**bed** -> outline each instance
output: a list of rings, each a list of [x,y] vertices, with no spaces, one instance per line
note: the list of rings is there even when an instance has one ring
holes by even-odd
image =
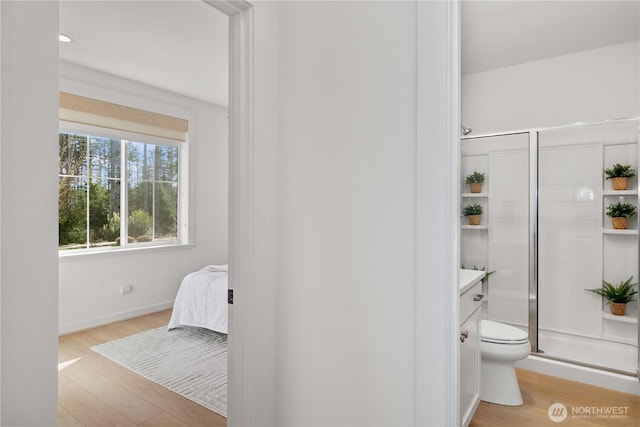
[[[227,303],[228,285],[228,265],[209,265],[198,271],[186,275],[182,281],[175,300],[172,315],[168,326],[169,330],[182,326],[199,327],[226,334],[228,333],[228,307]]]

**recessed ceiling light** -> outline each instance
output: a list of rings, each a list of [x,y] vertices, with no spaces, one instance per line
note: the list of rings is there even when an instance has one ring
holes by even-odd
[[[72,41],[72,38],[69,36],[65,34],[59,34],[59,40],[60,42],[69,43]]]

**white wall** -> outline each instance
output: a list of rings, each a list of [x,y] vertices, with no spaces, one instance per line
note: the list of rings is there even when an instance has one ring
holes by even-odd
[[[117,102],[121,93],[123,98],[132,96],[168,109],[174,108],[189,111],[192,116],[189,146],[190,166],[190,198],[191,204],[190,221],[192,245],[185,248],[171,248],[61,257],[59,277],[59,327],[61,333],[77,330],[170,307],[182,278],[186,274],[208,264],[227,263],[228,195],[228,122],[226,109],[135,82],[63,62],[61,66],[61,90],[76,91],[104,92],[116,97],[108,101]],[[129,295],[120,295],[120,286],[127,283],[134,285]]]
[[[57,133],[57,74],[58,62],[57,55],[58,11],[56,2],[0,2],[0,54],[1,95],[0,172],[0,231],[2,238],[0,245],[0,391],[1,403],[0,424],[4,426],[33,425],[55,425],[57,418],[57,236],[57,192],[56,167],[57,151],[55,142]]]
[[[279,425],[411,425],[414,416],[415,310],[412,296],[415,288],[416,136],[415,100],[416,86],[415,4],[282,3],[280,21],[280,112],[279,247],[280,251],[279,360]]]
[[[595,121],[638,116],[640,105],[638,94],[640,93],[639,42],[636,41],[518,65],[462,76],[462,122],[473,129],[474,134],[566,124],[584,121]]]
[[[417,310],[428,310],[448,284],[444,281],[429,281],[431,299],[422,307],[416,307],[417,169],[441,163],[439,146],[448,146],[445,140],[430,141],[434,155],[423,164],[417,165],[417,46],[416,3],[326,3],[280,3],[279,30],[280,104],[279,195],[278,384],[278,425],[415,425],[418,411],[430,414],[425,423],[441,424],[445,410],[439,399],[417,401],[416,396],[446,395],[447,385],[436,389],[443,369],[443,329],[448,319],[440,316],[438,332],[423,325],[431,353],[417,362]],[[433,381],[418,395],[417,366]],[[428,245],[446,251],[447,244],[434,233]],[[441,263],[429,271],[437,278],[447,267]],[[433,51],[424,52],[432,65],[440,59]],[[433,191],[433,202],[447,205],[439,192]],[[449,381],[455,381],[455,372],[449,372]]]

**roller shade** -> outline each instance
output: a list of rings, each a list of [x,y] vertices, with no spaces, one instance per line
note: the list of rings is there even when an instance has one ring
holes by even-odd
[[[188,120],[120,105],[67,93],[60,91],[59,119],[64,121],[130,132],[185,142],[188,129]]]

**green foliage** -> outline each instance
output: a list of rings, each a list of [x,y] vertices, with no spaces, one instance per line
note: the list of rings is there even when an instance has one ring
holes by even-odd
[[[178,204],[177,185],[173,184],[164,183],[156,185],[155,201],[156,205],[155,212],[155,233],[156,237],[166,236],[167,237],[177,237],[178,213]]]
[[[635,215],[637,210],[635,206],[628,203],[619,202],[611,204],[607,207],[606,215],[613,217],[624,217],[628,218]]]
[[[638,283],[631,284],[633,277],[632,275],[627,281],[621,281],[619,285],[615,286],[610,283],[603,280],[603,284],[602,288],[590,289],[584,289],[590,292],[592,292],[605,298],[610,302],[617,303],[627,303],[634,300],[633,296],[638,293],[634,288]]]
[[[107,222],[102,225],[100,236],[103,240],[108,241],[115,241],[119,238],[120,234],[120,216],[119,212],[114,212],[107,215]]]
[[[472,174],[467,176],[465,182],[466,184],[477,183],[483,183],[485,180],[485,175],[486,174],[475,171]]]
[[[135,237],[140,236],[146,235],[152,232],[153,222],[152,216],[140,208],[130,213],[128,217],[128,234]]]
[[[113,241],[112,232],[107,228],[110,213],[119,211],[120,199],[119,181],[110,179],[119,175],[120,162],[119,151],[120,141],[63,132],[59,136],[59,246],[70,248],[97,244],[104,240]]]
[[[129,147],[128,160],[131,165],[136,165],[132,169],[137,170],[136,174],[130,177],[131,182],[128,193],[128,205],[131,210],[141,209],[145,211],[154,213],[154,227],[152,236],[156,238],[171,237],[177,237],[178,214],[178,156],[179,152],[177,148],[156,145],[136,143],[130,143]],[[156,180],[153,186],[152,180]]]
[[[624,165],[617,163],[610,169],[605,169],[604,172],[607,176],[606,180],[607,179],[615,178],[620,177],[635,177],[635,171],[633,170],[631,165]]]
[[[78,185],[76,180],[72,178],[60,178],[59,191],[60,195],[59,202],[59,245],[86,244],[86,190],[82,185]]]
[[[463,208],[463,215],[466,216],[477,215],[481,215],[483,211],[483,209],[481,205],[477,204],[472,204],[474,205],[468,205]]]
[[[86,157],[87,149],[86,136],[65,133],[59,135],[59,174],[64,175],[59,178],[59,245],[86,244],[86,181],[81,178],[85,170],[83,161]]]
[[[113,210],[111,203],[111,193],[109,189],[98,182],[91,182],[89,185],[89,222],[90,242],[94,243],[101,240],[102,228],[104,224],[108,222],[108,216]]]

